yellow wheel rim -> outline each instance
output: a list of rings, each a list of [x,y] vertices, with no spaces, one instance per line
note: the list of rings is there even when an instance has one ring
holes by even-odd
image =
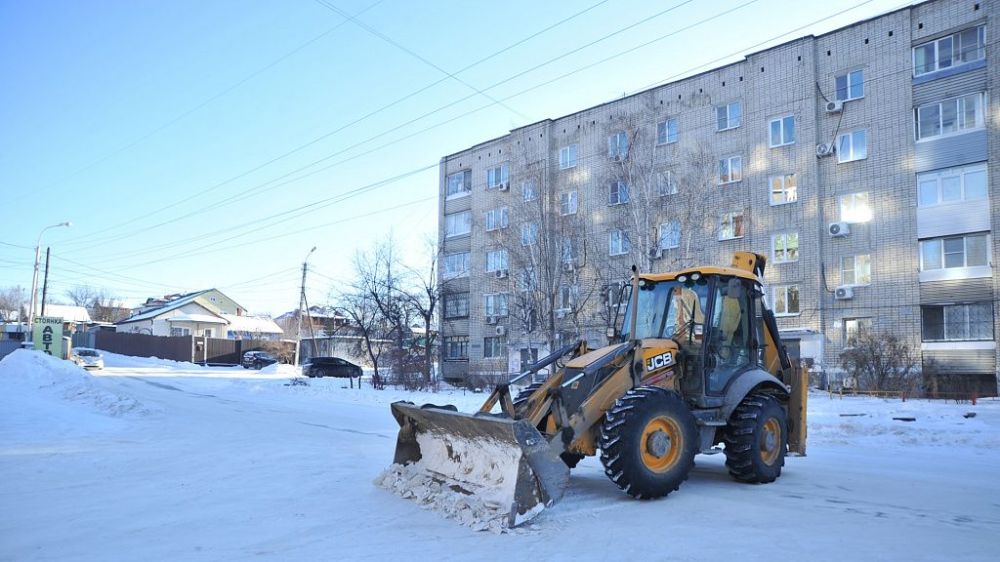
[[[783,441],[782,438],[782,429],[780,424],[776,418],[768,418],[765,422],[763,426],[760,438],[760,450],[762,461],[768,465],[773,465],[779,457]]]
[[[674,420],[664,417],[657,417],[648,422],[643,431],[641,442],[641,457],[644,464],[649,470],[660,473],[665,472],[672,468],[678,461],[683,444],[683,437],[680,427]]]

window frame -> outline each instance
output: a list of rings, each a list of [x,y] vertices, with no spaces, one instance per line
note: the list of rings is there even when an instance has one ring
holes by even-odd
[[[871,254],[857,254],[849,256],[842,256],[840,262],[841,286],[859,287],[870,286],[872,282],[872,263]],[[863,278],[859,279],[859,271],[866,271],[867,275],[867,282]],[[859,259],[863,258],[863,268],[859,266]],[[847,279],[847,271],[851,271],[851,280]],[[848,270],[847,263],[850,259],[850,267]]]
[[[718,241],[736,240],[745,237],[745,213],[742,211],[734,211],[721,214],[719,220],[719,228]],[[727,218],[730,226],[731,235],[726,235]]]
[[[567,216],[576,215],[578,211],[578,193],[575,189],[571,191],[563,192],[560,195],[560,216]],[[571,207],[571,211],[567,212],[567,207]]]
[[[470,273],[470,258],[471,254],[468,250],[463,252],[456,252],[449,254],[445,254],[442,259],[442,278],[446,280],[468,277]],[[449,260],[459,256],[464,256],[464,259],[459,258],[459,262],[464,262],[464,269],[452,273],[447,265],[452,262]]]
[[[861,68],[843,72],[834,76],[834,100],[842,102],[847,102],[865,98],[865,91],[864,69]],[[860,73],[861,79],[859,84],[860,90],[860,95],[852,95],[852,85],[851,77]],[[842,77],[845,83],[845,87],[841,89],[838,82]],[[841,90],[846,94],[841,98]]]
[[[483,341],[483,359],[499,359],[506,356],[506,336],[484,336]]]
[[[743,170],[742,155],[730,155],[719,160],[717,181],[719,186],[732,184],[741,182],[743,179]],[[732,179],[733,175],[733,162],[738,161],[739,175],[739,179]],[[722,169],[724,163],[727,171],[726,175],[729,179],[723,181],[723,176]]]
[[[454,319],[469,318],[471,296],[469,292],[451,292],[443,294],[442,298],[443,318],[447,320]],[[460,303],[464,303],[464,307],[455,305]],[[456,313],[453,311],[456,307],[460,310]]]
[[[795,135],[796,131],[794,114],[788,114],[783,116],[774,118],[769,121],[768,129],[769,145],[770,148],[777,148],[792,145],[796,143]],[[780,142],[775,143],[774,134],[774,126],[777,122],[779,127]],[[791,139],[785,139],[787,130],[791,129]],[[789,128],[786,124],[786,120],[791,120],[791,125]]]
[[[487,190],[497,189],[504,185],[509,185],[510,179],[509,163],[505,162],[487,169],[486,172],[487,176],[486,187]],[[499,178],[495,177],[499,174]]]
[[[978,62],[987,58],[986,49],[987,45],[985,31],[985,24],[979,24],[967,27],[950,34],[912,46],[911,51],[912,72],[914,78],[933,74],[944,70],[953,69]],[[966,31],[975,29],[978,44],[976,51],[983,56],[967,61],[961,61],[960,57],[963,51],[960,44],[956,50],[956,43],[961,43],[961,34]],[[934,46],[934,68],[918,73],[917,56],[917,50],[933,44]],[[951,40],[950,50],[952,54],[948,66],[941,66],[940,45],[944,40]]]
[[[992,267],[991,236],[986,232],[976,232],[963,234],[929,238],[920,240],[918,244],[920,272],[966,269],[976,267]],[[947,259],[948,253],[945,246],[947,240],[961,239],[963,243],[962,253],[963,259],[963,265],[957,266],[947,266]],[[985,263],[977,265],[969,265],[969,238],[984,238]],[[930,243],[937,243],[940,247],[940,267],[930,269],[926,268],[924,246]]]
[[[578,143],[574,143],[559,148],[559,169],[563,170],[575,168],[578,164]]]
[[[626,204],[630,202],[630,190],[627,182],[620,180],[614,180],[608,184],[608,206],[613,206]],[[612,200],[613,193],[615,198]]]
[[[771,235],[771,253],[772,263],[776,264],[789,263],[794,263],[798,262],[801,249],[801,242],[798,231],[783,231]],[[795,259],[778,259],[777,252],[776,241],[781,237],[784,241],[784,247],[782,251],[786,257],[789,252],[789,236],[795,236]]]
[[[509,294],[505,292],[498,293],[483,293],[483,305],[484,315],[502,318],[509,316]]]
[[[470,195],[472,191],[472,169],[465,169],[446,175],[445,186],[445,200],[452,200],[464,197]],[[452,178],[461,175],[462,188],[455,192],[450,192],[452,182]]]
[[[962,342],[995,341],[995,331],[994,327],[996,308],[991,300],[950,304],[928,305],[921,305],[921,341],[926,343],[941,342]],[[979,307],[988,308],[990,313],[990,321],[982,323],[989,328],[989,336],[973,337],[972,307]],[[964,327],[967,337],[949,338],[949,314],[947,314],[946,309],[954,310],[959,308],[963,309]],[[941,338],[934,338],[928,337],[927,322],[927,313],[932,309],[940,309],[941,321]]]
[[[947,98],[925,104],[914,108],[914,130],[916,142],[926,142],[970,133],[986,128],[986,97],[985,92],[980,91]],[[938,132],[934,134],[922,135],[922,126],[921,111],[936,106],[938,117],[937,122]],[[964,101],[973,96],[977,101],[974,116],[974,125],[962,127],[967,112],[963,107]],[[955,102],[954,115],[956,130],[945,132],[945,103]]]
[[[657,190],[659,196],[662,197],[678,194],[679,190],[672,168],[658,171],[656,176]]]
[[[631,246],[627,231],[623,229],[614,229],[609,232],[609,256],[615,256],[628,255],[631,251]]]
[[[472,230],[472,217],[471,210],[465,210],[452,213],[448,213],[444,215],[445,223],[445,239],[456,238],[462,236],[470,235]],[[460,215],[466,217],[466,220],[462,221],[467,228],[465,231],[449,231],[449,223],[454,223]]]
[[[468,361],[469,357],[469,335],[444,336],[442,343],[444,348],[444,361]],[[452,355],[453,350],[459,351],[459,355]]]
[[[627,132],[623,130],[614,133],[608,136],[608,156],[611,160],[622,161],[628,158],[630,145]]]
[[[863,224],[871,221],[874,217],[871,192],[869,191],[860,191],[851,193],[844,194],[838,197],[838,210],[840,221],[852,224]],[[859,203],[860,199],[864,199],[867,207],[867,213],[865,214],[860,210]]]
[[[801,291],[798,284],[783,284],[771,287],[772,307],[772,311],[775,317],[791,317],[801,315]],[[791,302],[789,290],[794,290],[795,294],[795,302],[797,310],[793,312],[789,311]],[[777,295],[780,289],[784,294],[784,297],[780,302]],[[779,311],[778,302],[784,303],[784,311]]]
[[[868,148],[869,144],[867,136],[867,128],[859,128],[839,134],[836,143],[836,148],[838,164],[864,160],[868,158]],[[854,135],[861,133],[864,139],[864,145],[865,147],[863,156],[857,156],[855,148],[855,139]],[[850,157],[845,159],[843,150],[841,148],[843,139],[847,138],[850,142]]]
[[[505,229],[509,227],[509,211],[508,207],[498,207],[498,208],[487,210],[485,214],[485,229],[487,232],[491,232]]]
[[[715,106],[716,120],[716,132],[728,131],[738,128],[742,125],[742,105],[740,100],[736,100],[719,106]],[[723,117],[720,111],[725,111],[725,115],[726,127],[720,127]],[[733,112],[731,108],[736,107],[737,111]],[[733,125],[734,113],[736,122]]]
[[[670,117],[656,123],[656,129],[655,146],[662,146],[678,142],[678,122],[677,117]],[[661,130],[663,134],[661,136]]]
[[[536,245],[538,241],[538,234],[539,228],[538,223],[532,222],[527,222],[521,224],[521,245],[525,247]]]
[[[534,179],[529,179],[522,182],[522,198],[523,202],[529,202],[537,200],[537,186]]]
[[[985,161],[973,164],[956,166],[929,171],[916,174],[917,188],[917,198],[918,208],[929,208],[947,205],[961,204],[978,201],[989,201],[989,173]],[[981,198],[968,198],[967,176],[983,173],[986,188]],[[953,201],[944,201],[944,179],[949,178],[957,178],[959,182],[960,198]],[[934,203],[927,204],[923,203],[922,184],[934,179],[936,197]]]
[[[843,345],[847,347],[852,336],[855,335],[864,329],[872,330],[874,327],[873,317],[855,317],[853,318],[844,318],[842,322],[844,338],[843,341]],[[853,330],[849,327],[852,322],[856,324],[856,326]]]
[[[498,271],[509,271],[509,257],[506,248],[498,248],[500,249],[488,250],[486,252],[486,256],[485,273],[495,273]],[[500,263],[490,263],[498,261]]]
[[[769,187],[769,204],[773,207],[791,204],[798,202],[797,177],[796,173],[770,176],[768,181]],[[784,194],[784,201],[775,202],[775,180],[780,180],[780,193]],[[789,179],[791,179],[791,187],[789,190]],[[787,197],[790,192],[792,194],[791,198]]]
[[[681,225],[679,220],[672,220],[662,223],[658,227],[658,237],[657,242],[659,251],[679,248],[681,235]],[[672,245],[664,245],[672,240],[676,242]]]

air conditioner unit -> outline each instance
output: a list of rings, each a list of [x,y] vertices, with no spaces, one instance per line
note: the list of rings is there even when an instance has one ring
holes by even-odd
[[[836,222],[828,224],[828,232],[831,237],[844,237],[850,234],[850,227],[849,223],[843,222]]]
[[[657,259],[661,258],[663,254],[663,250],[660,248],[652,248],[649,252],[649,258],[652,259]]]
[[[835,298],[838,300],[846,300],[853,299],[854,296],[853,287],[847,286],[840,286],[835,289]]]
[[[499,325],[495,327],[495,332],[496,336],[502,336],[506,335],[506,327],[502,325]]]
[[[497,279],[503,279],[507,277],[508,275],[508,270],[504,269],[503,269],[495,271],[495,275]]]
[[[487,325],[488,324],[492,325],[497,323],[497,317],[488,315],[484,318]]]
[[[574,271],[574,263],[568,260],[563,262],[563,270],[567,272],[571,272]]]
[[[832,155],[835,151],[835,147],[833,143],[822,143],[817,145],[816,150],[816,157],[823,157]]]
[[[564,319],[566,316],[566,311],[564,310],[557,310],[555,315],[557,319]]]
[[[498,189],[500,191],[508,191],[509,189],[509,182],[503,182],[499,184]]]
[[[830,101],[826,103],[825,108],[826,112],[831,114],[836,113],[842,112],[844,101],[834,100],[836,101]]]

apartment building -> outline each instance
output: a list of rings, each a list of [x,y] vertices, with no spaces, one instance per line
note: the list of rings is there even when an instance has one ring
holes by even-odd
[[[735,250],[767,254],[767,296],[786,342],[816,370],[834,379],[842,375],[838,358],[853,333],[863,327],[895,333],[916,350],[923,366],[939,374],[942,388],[974,389],[981,394],[997,394],[1000,278],[994,269],[1000,248],[992,232],[999,223],[1000,111],[994,91],[998,80],[997,1],[931,0],[818,36],[803,37],[745,57],[740,61],[556,119],[540,121],[442,158],[440,168],[441,327],[443,376],[452,379],[509,374],[561,343],[581,337],[599,346],[619,310],[618,289],[633,264],[645,271],[665,271],[702,263],[727,263]]]

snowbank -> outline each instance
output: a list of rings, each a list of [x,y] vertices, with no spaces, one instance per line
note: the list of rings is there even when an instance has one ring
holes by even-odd
[[[258,374],[265,375],[275,375],[285,377],[291,377],[300,375],[300,370],[298,367],[291,365],[279,363],[273,363],[275,364],[268,365],[257,371]]]
[[[42,408],[55,415],[54,409],[82,409],[90,412],[113,417],[127,417],[149,413],[141,403],[130,396],[107,390],[102,383],[74,363],[52,357],[43,353],[31,350],[17,350],[0,360],[0,392],[6,401],[15,402],[3,410],[16,411],[24,406],[32,405],[36,409],[42,406],[42,402],[49,403]]]
[[[211,368],[189,362],[185,362],[155,357],[143,357],[123,355],[109,352],[101,350],[101,352],[104,357],[106,366],[111,367],[157,368],[157,367],[173,369],[195,370],[199,370]]]

